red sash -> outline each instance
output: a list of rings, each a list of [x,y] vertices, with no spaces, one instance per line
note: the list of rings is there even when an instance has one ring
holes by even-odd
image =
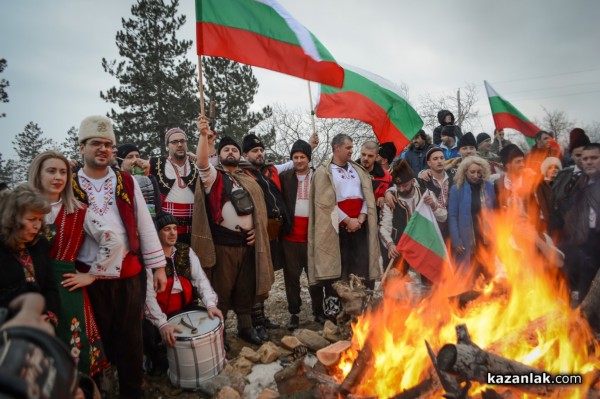
[[[167,288],[162,292],[157,294],[157,301],[163,313],[168,315],[185,307],[192,301],[193,297],[192,293],[193,291],[193,287],[191,283],[186,277],[178,276],[183,289],[183,291],[175,294],[171,293],[174,282],[174,278],[170,276],[167,280]]]
[[[308,226],[308,217],[296,216],[294,218],[294,223],[292,229],[289,234],[284,235],[284,240],[295,242],[305,243],[309,241],[307,240]]]
[[[352,199],[347,199],[337,203],[338,207],[351,218],[357,218],[360,214],[361,208],[362,210],[363,200],[359,198],[354,198]],[[345,225],[343,222],[339,225]]]
[[[121,273],[119,278],[122,279],[131,277],[135,276],[140,273],[142,269],[142,265],[137,256],[130,252],[125,257],[123,260],[122,265]]]

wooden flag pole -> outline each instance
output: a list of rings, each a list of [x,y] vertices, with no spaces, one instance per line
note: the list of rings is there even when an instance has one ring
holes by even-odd
[[[201,112],[200,116],[203,117],[205,116],[205,105],[204,98],[202,68],[202,62],[201,55],[198,55],[198,60],[199,82],[200,104],[200,112]]]
[[[311,119],[312,125],[313,135],[317,134],[316,130],[315,117],[315,112],[313,106],[312,94],[311,90],[310,81],[307,81],[308,87],[309,99],[311,115]]]

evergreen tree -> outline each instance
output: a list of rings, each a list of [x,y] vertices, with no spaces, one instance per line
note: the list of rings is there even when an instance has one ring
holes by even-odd
[[[14,178],[16,167],[14,160],[11,159],[6,161],[3,158],[2,154],[0,152],[0,182],[6,183],[9,187],[13,187],[15,182]]]
[[[251,67],[227,59],[216,57],[203,57],[202,65],[205,82],[204,93],[209,99],[215,102],[216,123],[215,128],[220,135],[230,136],[241,144],[243,136],[249,133],[257,124],[271,115],[271,108],[267,106],[260,112],[249,112],[250,107],[253,103],[259,87],[258,81],[254,75]]]
[[[196,66],[185,58],[192,45],[192,40],[178,40],[176,34],[186,21],[186,16],[177,15],[178,0],[139,0],[131,7],[132,19],[122,19],[123,30],[117,32],[116,41],[119,53],[125,59],[120,61],[102,59],[102,65],[105,71],[118,80],[120,85],[100,93],[101,98],[118,106],[119,110],[111,109],[109,115],[114,121],[118,142],[134,142],[145,157],[152,153],[165,152],[164,133],[171,128],[179,127],[185,130],[190,137],[196,137],[196,120],[199,113],[199,102]]]
[[[9,102],[8,95],[5,90],[5,88],[9,86],[9,82],[5,79],[0,79],[0,102],[7,103]],[[7,63],[6,59],[0,59],[0,73],[3,72],[7,65]],[[7,115],[4,113],[0,113],[0,118],[4,117]]]
[[[53,143],[51,139],[44,137],[43,132],[39,126],[33,122],[29,122],[25,127],[23,132],[17,134],[12,142],[14,150],[17,156],[16,164],[20,172],[19,181],[23,181],[27,180],[27,175],[30,164],[37,155],[51,147]]]
[[[79,146],[78,137],[78,130],[74,125],[68,130],[66,139],[62,142],[60,146],[60,150],[68,159],[72,160],[76,160],[80,158]]]

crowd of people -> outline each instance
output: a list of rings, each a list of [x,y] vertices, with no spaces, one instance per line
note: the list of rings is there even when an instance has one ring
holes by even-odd
[[[402,152],[391,143],[364,142],[355,156],[354,140],[347,134],[337,134],[329,144],[333,155],[315,168],[311,167],[312,150],[320,143],[317,135],[293,143],[288,162],[277,165],[267,162],[264,143],[251,132],[239,143],[226,135],[218,139],[205,116],[198,119],[198,133],[172,128],[164,134],[165,156],[146,158],[133,143],[117,144],[111,120],[103,115],[84,118],[79,129],[80,163],[51,150],[38,155],[29,168],[28,183],[0,192],[0,248],[5,276],[0,283],[0,305],[5,307],[23,292],[40,292],[47,302],[42,322],[50,323],[75,360],[80,371],[100,380],[109,363],[117,367],[120,395],[124,398],[140,398],[144,370],[153,374],[166,372],[166,346],[174,346],[180,329],[167,321],[179,313],[203,307],[211,318],[226,319],[230,310],[236,314],[238,337],[256,346],[270,339],[269,330],[281,327],[267,316],[264,305],[274,281],[274,270],[283,269],[289,315],[288,330],[299,328],[301,306],[311,306],[315,322],[334,321],[343,308],[332,283],[357,275],[372,289],[388,264],[399,264],[407,271],[397,244],[420,201],[430,206],[459,272],[466,277],[489,277],[490,271],[481,255],[495,243],[484,215],[487,211],[518,207],[523,226],[530,226],[538,251],[563,272],[576,303],[584,298],[600,265],[600,143],[591,143],[582,129],[572,129],[568,149],[562,150],[549,132],[539,131],[534,148],[527,153],[504,138],[504,132],[463,134],[450,111],[442,110],[438,115],[440,123],[431,136],[421,129]],[[307,274],[311,304],[301,303],[301,273]],[[200,135],[196,154],[188,152],[188,134]],[[433,283],[413,270],[424,285]]]

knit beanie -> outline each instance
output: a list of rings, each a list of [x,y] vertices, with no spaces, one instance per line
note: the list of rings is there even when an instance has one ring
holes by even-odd
[[[157,213],[154,221],[155,225],[157,231],[159,231],[166,226],[172,224],[178,225],[178,222],[174,215],[164,211],[161,211]]]
[[[391,175],[394,183],[397,184],[404,184],[415,178],[413,170],[405,159],[401,159],[397,162],[396,162],[392,169]]]
[[[245,136],[244,137],[242,143],[242,150],[243,154],[248,152],[254,148],[259,147],[265,148],[264,144],[262,142],[255,134],[251,133]]]
[[[310,144],[303,140],[300,139],[293,143],[293,144],[290,151],[290,158],[292,158],[294,153],[296,152],[300,152],[306,155],[307,156],[309,161],[311,160],[312,150]]]
[[[388,163],[391,164],[396,155],[396,147],[394,143],[390,142],[386,142],[381,144],[378,154],[382,157],[388,160]]]
[[[590,140],[583,129],[579,128],[574,128],[569,135],[569,152],[572,152],[576,148],[585,146],[590,144]]]
[[[447,136],[451,137],[456,138],[457,134],[456,133],[456,129],[460,129],[457,126],[453,125],[447,125],[442,128],[441,133],[442,136]]]
[[[178,128],[172,128],[165,133],[165,146],[168,146],[170,139],[170,138],[173,134],[180,133],[184,135],[187,141],[187,135],[182,129]]]
[[[511,162],[515,158],[520,157],[524,157],[525,154],[523,152],[517,145],[511,143],[507,145],[501,150],[499,154],[502,164],[505,166]]]
[[[233,145],[238,148],[238,149],[241,153],[241,151],[240,147],[234,139],[228,136],[223,136],[220,140],[217,149],[217,154],[220,154],[222,148],[228,145]]]
[[[99,138],[111,140],[114,145],[116,141],[111,119],[102,115],[94,115],[86,118],[81,122],[78,134],[78,140],[80,144],[91,138]]]
[[[488,134],[484,132],[481,133],[477,135],[477,146],[479,146],[479,145],[487,140],[491,140],[491,136]]]
[[[136,150],[139,154],[139,150],[138,148],[135,144],[131,143],[124,143],[126,144],[119,145],[117,149],[118,164],[121,165],[123,159],[130,153]]]
[[[464,134],[462,138],[461,137],[457,145],[459,149],[466,146],[471,146],[476,148],[477,147],[477,143],[474,136],[472,132],[466,132],[468,133]]]

